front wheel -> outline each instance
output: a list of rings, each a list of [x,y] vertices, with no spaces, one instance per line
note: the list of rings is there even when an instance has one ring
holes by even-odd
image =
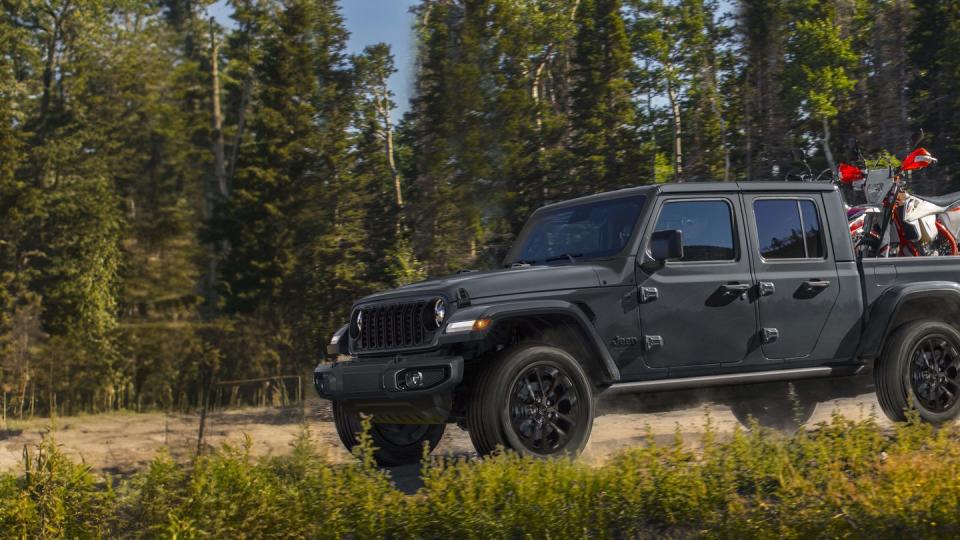
[[[374,457],[378,465],[385,467],[418,463],[422,457],[423,445],[427,444],[432,452],[441,439],[445,430],[445,424],[392,424],[372,423],[370,433],[374,447]],[[350,411],[340,403],[333,401],[333,415],[335,425],[339,438],[349,452],[359,444],[359,435],[362,430],[361,418],[358,413]]]
[[[893,421],[905,421],[907,409],[914,408],[924,421],[938,424],[954,419],[960,412],[960,333],[952,326],[942,321],[922,320],[903,325],[889,337],[874,371],[878,400],[884,413]]]
[[[547,345],[525,345],[510,350],[483,366],[467,410],[467,423],[472,442],[480,455],[490,454],[500,447],[533,457],[576,456],[583,450],[590,436],[594,413],[594,402],[591,384],[584,370],[577,360],[565,350]]]

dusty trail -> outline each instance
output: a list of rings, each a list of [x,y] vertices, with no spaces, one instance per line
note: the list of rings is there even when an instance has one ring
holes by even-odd
[[[36,445],[44,434],[50,433],[69,456],[84,461],[96,470],[124,475],[141,469],[165,446],[177,460],[188,460],[197,450],[198,415],[166,415],[162,413],[111,413],[107,414],[14,422],[10,422],[10,431],[0,431],[0,470],[6,471],[18,467],[22,461],[24,448]],[[345,461],[352,458],[341,446],[331,421],[329,404],[312,398],[303,408],[283,409],[246,409],[211,413],[208,417],[205,442],[215,447],[225,443],[242,445],[246,434],[252,439],[252,454],[259,456],[285,454],[306,423],[317,442],[333,461]],[[716,404],[676,411],[644,414],[636,412],[636,400],[620,398],[600,400],[601,416],[596,418],[591,439],[583,458],[589,462],[599,462],[624,447],[643,444],[648,428],[659,443],[670,443],[678,429],[686,442],[696,446],[703,429],[707,410],[718,435],[730,434],[737,422],[727,407]],[[837,411],[849,418],[863,418],[876,409],[881,425],[890,425],[880,412],[874,395],[866,395],[855,398],[819,403],[810,425],[829,419],[832,412]],[[468,434],[451,424],[436,452],[441,454],[468,457],[474,455]],[[395,476],[405,477],[416,476],[416,469],[395,471]]]

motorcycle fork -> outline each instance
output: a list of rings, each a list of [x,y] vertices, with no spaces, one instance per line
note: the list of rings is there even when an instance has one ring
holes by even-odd
[[[895,207],[892,213],[892,217],[898,236],[900,242],[899,251],[902,255],[903,253],[904,246],[908,247],[913,256],[920,256],[920,251],[914,243],[914,242],[907,239],[903,229],[903,225],[897,212]]]

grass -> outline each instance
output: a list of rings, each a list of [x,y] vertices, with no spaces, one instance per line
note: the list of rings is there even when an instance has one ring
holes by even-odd
[[[894,433],[883,432],[872,419],[853,421],[835,415],[830,422],[789,437],[756,428],[737,432],[718,443],[708,416],[701,450],[691,451],[678,436],[672,445],[649,444],[625,451],[595,467],[573,460],[536,461],[507,454],[481,460],[425,460],[422,489],[410,496],[394,488],[387,473],[373,467],[369,438],[358,450],[356,463],[335,465],[316,447],[306,429],[287,456],[253,459],[249,446],[224,447],[183,467],[161,453],[147,469],[118,485],[65,458],[50,439],[26,455],[21,473],[0,476],[0,533],[3,537],[62,538],[126,537],[131,538],[678,538],[960,538],[960,431],[955,427],[938,429],[913,421],[897,426]]]

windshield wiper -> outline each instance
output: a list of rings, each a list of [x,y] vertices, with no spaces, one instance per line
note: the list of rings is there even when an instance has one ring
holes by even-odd
[[[514,268],[533,265],[535,261],[531,260],[525,260],[521,259],[505,265],[504,264],[504,268]]]
[[[567,259],[572,263],[574,263],[577,261],[575,259],[584,255],[581,253],[566,253],[552,257],[546,258],[543,262],[548,262],[560,260]]]

